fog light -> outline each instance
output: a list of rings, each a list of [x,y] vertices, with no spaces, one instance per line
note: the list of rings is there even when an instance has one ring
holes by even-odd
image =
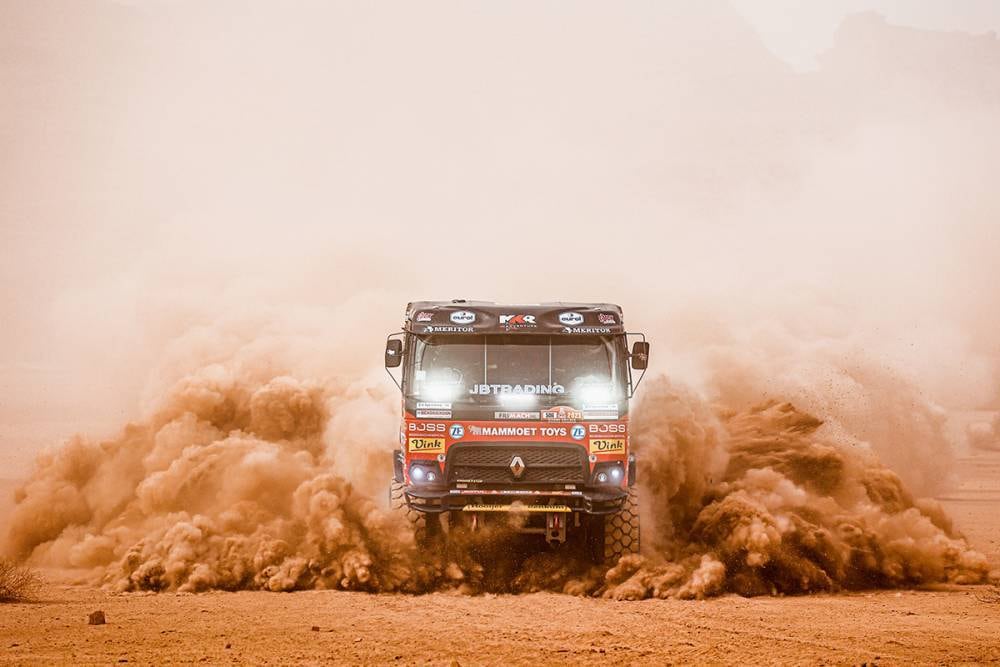
[[[411,479],[416,482],[420,482],[424,480],[426,474],[423,468],[416,466],[411,468],[410,475]]]
[[[607,483],[609,478],[608,479],[608,474],[602,471],[602,472],[598,473],[597,477],[596,478],[598,483]]]
[[[426,476],[427,481],[432,482],[436,481],[437,475],[432,471],[427,473],[427,478]]]
[[[610,474],[613,481],[618,482],[622,480],[623,474],[622,468],[618,466],[614,466],[611,470]]]

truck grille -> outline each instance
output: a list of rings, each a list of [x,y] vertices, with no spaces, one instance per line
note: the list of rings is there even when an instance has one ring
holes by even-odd
[[[520,443],[516,445],[506,444],[457,443],[450,448],[446,465],[446,475],[449,482],[463,481],[506,484],[557,483],[583,483],[586,477],[587,457],[583,447],[571,444],[546,444]],[[523,461],[525,468],[520,478],[516,478],[510,468],[512,459],[518,455]]]

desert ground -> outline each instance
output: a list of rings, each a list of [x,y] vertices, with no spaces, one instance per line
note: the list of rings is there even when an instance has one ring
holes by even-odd
[[[473,664],[740,663],[753,662],[861,664],[1000,662],[1000,591],[990,586],[962,586],[789,597],[744,598],[732,595],[703,601],[655,600],[628,602],[578,598],[549,593],[515,596],[464,596],[440,593],[416,597],[323,591],[288,593],[112,594],[70,582],[65,573],[46,572],[47,582],[38,601],[0,607],[0,662],[7,664],[208,663],[314,663]],[[969,455],[959,460],[956,481],[939,499],[975,546],[1000,568],[1000,454]],[[105,612],[107,624],[88,626],[87,615],[97,609]]]

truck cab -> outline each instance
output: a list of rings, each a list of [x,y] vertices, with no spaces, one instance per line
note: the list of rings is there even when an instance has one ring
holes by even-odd
[[[627,334],[619,305],[594,303],[501,304],[458,300],[414,302],[407,305],[403,328],[386,339],[385,364],[402,393],[399,447],[395,452],[390,498],[395,508],[406,513],[426,540],[459,523],[472,529],[511,512],[523,514],[518,530],[542,535],[549,544],[559,545],[576,532],[598,562],[639,550],[639,530],[635,459],[629,443],[629,401],[648,364],[649,345],[642,334]]]

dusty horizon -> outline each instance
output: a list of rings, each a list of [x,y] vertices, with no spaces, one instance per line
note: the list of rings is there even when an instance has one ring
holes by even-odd
[[[789,47],[766,37],[774,6],[755,14],[743,4],[637,4],[623,12],[587,2],[568,15],[547,4],[534,9],[450,4],[386,9],[307,5],[292,13],[257,4],[242,12],[224,4],[196,12],[186,3],[98,3],[75,5],[7,2],[3,168],[4,321],[0,339],[0,458],[7,478],[26,476],[36,453],[79,431],[102,438],[149,411],[170,379],[202,362],[205,331],[274,332],[313,341],[315,373],[376,374],[381,337],[396,327],[408,299],[461,297],[517,301],[600,299],[622,302],[630,325],[648,331],[657,343],[653,370],[704,387],[713,345],[759,354],[782,339],[792,366],[817,346],[865,352],[916,384],[925,398],[948,409],[1000,406],[998,268],[996,170],[999,45],[981,5],[972,2],[953,17],[858,2],[808,17],[833,31],[830,46],[816,42],[816,67],[803,72],[773,54]],[[868,9],[921,27],[898,27]]]

